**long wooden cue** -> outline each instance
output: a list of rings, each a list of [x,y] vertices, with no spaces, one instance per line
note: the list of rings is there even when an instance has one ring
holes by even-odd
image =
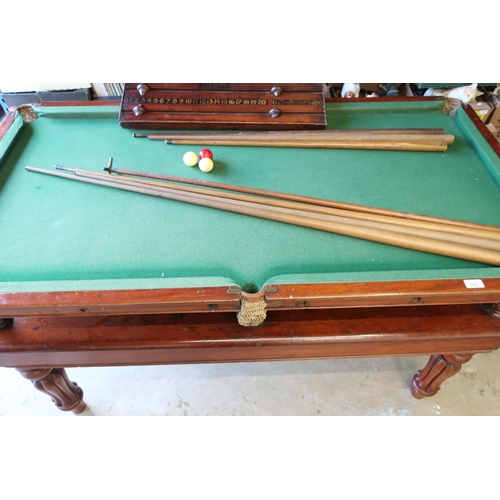
[[[260,137],[276,137],[282,135],[284,136],[295,137],[303,136],[308,137],[333,137],[341,135],[374,134],[380,135],[383,134],[404,134],[427,135],[445,135],[443,128],[418,128],[416,129],[356,129],[318,130],[306,131],[302,130],[280,131],[225,131],[203,132],[190,132],[146,133],[133,133],[133,137],[140,138],[146,138],[150,140],[163,140],[175,137],[212,137],[216,136],[239,137],[243,136]]]
[[[195,140],[201,142],[213,140],[240,141],[261,141],[265,142],[270,141],[425,141],[442,141],[452,145],[455,138],[452,134],[393,134],[385,133],[381,134],[369,133],[338,133],[334,134],[309,132],[307,133],[297,133],[275,132],[238,134],[222,133],[200,134],[179,133],[175,134],[162,134],[163,140]]]
[[[27,170],[44,174],[140,193],[147,194],[160,197],[258,217],[340,234],[415,250],[500,266],[500,252],[472,247],[430,239],[395,233],[391,231],[354,226],[355,225],[320,220],[291,213],[281,213],[274,210],[270,211],[268,207],[257,204],[233,200],[223,200],[213,197],[190,193],[181,192],[166,188],[160,189],[120,182],[115,178],[109,180],[86,177],[57,171],[50,171],[26,166]]]
[[[441,129],[437,132],[432,129],[375,129],[373,130],[334,130],[302,131],[226,132],[192,133],[188,132],[153,134],[141,134],[135,133],[133,137],[146,137],[152,139],[164,139],[167,144],[198,144],[232,146],[286,147],[315,148],[360,149],[402,150],[421,151],[445,151],[448,145],[454,142],[454,135],[446,134]]]
[[[322,215],[347,218],[359,221],[363,221],[389,225],[390,229],[396,232],[405,232],[426,237],[433,237],[446,241],[472,245],[478,247],[500,250],[500,232],[496,233],[491,231],[472,229],[468,230],[458,226],[412,221],[385,216],[381,216],[326,207],[264,197],[251,196],[238,194],[234,192],[207,190],[207,188],[194,188],[187,186],[177,185],[164,182],[160,183],[147,180],[140,180],[146,185],[158,188],[166,187],[182,191],[215,196],[222,198],[259,203],[265,205],[309,212]],[[78,173],[82,175],[90,175],[105,178],[110,178],[107,174],[98,173],[69,167],[58,166],[57,169]],[[128,181],[139,181],[139,179],[119,178]]]
[[[150,134],[141,134],[135,133],[133,137],[146,137],[150,139],[163,139],[168,144],[193,144],[250,146],[254,145],[264,147],[299,147],[365,149],[383,149],[422,150],[441,151],[446,149],[442,143],[452,144],[454,140],[454,135],[446,134],[440,128],[438,132],[421,129],[384,129],[380,131],[374,130],[348,130],[290,131],[238,132],[211,132],[207,133],[193,132]]]
[[[417,221],[440,224],[453,225],[459,228],[465,228],[497,232],[500,236],[500,228],[495,226],[481,224],[444,218],[391,210],[318,198],[304,196],[261,189],[203,180],[196,180],[191,178],[187,178],[162,174],[149,173],[133,170],[116,168],[112,167],[112,159],[110,159],[110,165],[103,169],[111,173],[162,180],[231,191],[292,201],[314,205],[335,208],[352,211],[399,218],[405,220]],[[56,165],[55,168],[65,169],[70,167],[65,167]]]
[[[343,149],[382,150],[417,151],[442,152],[446,151],[448,146],[445,140],[436,140],[428,139],[427,141],[413,140],[352,140],[341,139],[323,140],[316,139],[306,140],[296,140],[292,139],[286,140],[272,139],[274,140],[229,139],[207,139],[203,140],[191,138],[192,139],[173,139],[165,140],[165,143],[171,145],[199,145],[245,147],[271,147],[288,148]]]
[[[362,141],[371,142],[386,142],[390,141],[399,142],[444,142],[448,145],[453,143],[455,139],[453,135],[447,134],[434,135],[428,134],[339,134],[332,135],[320,134],[297,134],[269,133],[266,135],[233,135],[219,133],[221,134],[199,135],[181,134],[166,136],[165,141],[176,140],[189,140],[196,141],[200,143],[215,140],[220,141],[245,142],[262,142],[264,143],[276,141],[285,142],[323,142],[327,143],[348,142],[358,142]]]
[[[166,188],[220,198],[242,201],[267,206],[269,210],[283,211],[280,209],[291,210],[298,215],[304,215],[321,220],[345,223],[366,227],[380,229],[443,241],[493,250],[500,251],[500,239],[499,235],[486,232],[480,236],[467,234],[467,232],[460,233],[454,232],[455,226],[439,226],[439,230],[433,229],[423,229],[405,225],[394,225],[392,218],[384,218],[363,214],[367,217],[359,217],[360,213],[354,213],[355,218],[344,211],[332,209],[323,209],[305,204],[270,199],[251,196],[239,195],[234,193],[210,191],[202,188],[198,189],[189,187],[155,182],[144,180],[119,178],[122,182],[135,184],[139,182],[149,187],[160,189]],[[102,178],[109,177],[104,174],[76,171],[78,175]],[[450,227],[452,231],[448,231]]]

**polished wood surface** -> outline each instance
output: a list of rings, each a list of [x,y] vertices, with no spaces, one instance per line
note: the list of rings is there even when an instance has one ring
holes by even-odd
[[[77,414],[83,412],[87,405],[83,400],[83,390],[74,382],[70,381],[68,376],[64,368],[41,368],[37,369],[17,369],[26,379],[31,381],[36,389],[51,397],[56,407],[62,411],[71,411]]]
[[[48,315],[60,317],[119,315],[219,312],[239,312],[241,288],[236,287],[186,288],[147,290],[137,289],[131,290],[79,291],[5,294],[1,296],[3,318]],[[461,279],[391,281],[354,283],[282,284],[263,288],[267,311],[288,309],[297,310],[324,308],[365,307],[461,304],[494,304],[493,308],[498,309],[498,298],[500,294],[500,278],[483,278],[484,288],[467,289]]]
[[[427,364],[423,370],[419,370],[413,379],[412,394],[415,398],[420,399],[435,395],[439,390],[443,382],[460,371],[463,364],[467,362],[472,358],[472,354],[458,354],[436,355],[431,356]]]
[[[82,389],[69,379],[63,367],[71,367],[265,361],[365,357],[431,355],[429,362],[408,384],[413,396],[418,399],[435,395],[444,381],[459,372],[463,364],[470,360],[473,354],[490,352],[500,347],[500,320],[489,315],[481,306],[468,304],[459,306],[397,307],[369,309],[365,308],[304,311],[278,311],[269,313],[268,319],[256,329],[239,326],[233,313],[137,315],[126,316],[48,317],[19,318],[5,323],[0,335],[0,365],[14,367],[40,391],[50,396],[59,410],[80,413],[86,408]]]
[[[165,83],[126,83],[120,109],[119,122],[122,127],[128,129],[170,130],[175,129],[259,130],[326,129],[326,112],[322,84],[318,83],[299,84],[295,83],[276,84],[264,83],[241,84]]]
[[[263,324],[255,329],[239,326],[234,313],[179,314],[87,317],[50,317],[16,318],[11,326],[0,332],[0,365],[29,368],[44,367],[95,366],[276,360],[411,355],[431,355],[441,353],[463,353],[488,352],[500,347],[500,321],[488,315],[480,305],[368,308],[303,311],[271,311]]]
[[[9,112],[8,112],[0,123],[0,139],[1,141],[12,124],[15,118],[15,113],[11,111]]]

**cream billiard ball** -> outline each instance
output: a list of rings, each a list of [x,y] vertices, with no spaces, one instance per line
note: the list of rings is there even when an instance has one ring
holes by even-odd
[[[193,152],[186,152],[183,157],[183,161],[185,165],[190,166],[195,166],[198,162],[198,156]]]
[[[213,161],[209,158],[205,157],[199,160],[199,169],[204,172],[208,172],[212,171],[214,165]]]

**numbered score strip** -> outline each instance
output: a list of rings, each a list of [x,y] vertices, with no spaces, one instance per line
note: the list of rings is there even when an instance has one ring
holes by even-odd
[[[466,288],[471,289],[485,288],[485,285],[481,279],[470,279],[468,280],[463,280],[464,284],[465,284]]]

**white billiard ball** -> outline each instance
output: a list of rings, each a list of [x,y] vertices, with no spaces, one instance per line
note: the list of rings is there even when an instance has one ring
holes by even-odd
[[[196,153],[192,152],[188,152],[184,154],[183,159],[184,164],[188,166],[195,166],[198,162],[198,157]]]
[[[204,172],[209,172],[213,170],[214,165],[213,161],[209,158],[205,157],[199,160],[199,169]]]

